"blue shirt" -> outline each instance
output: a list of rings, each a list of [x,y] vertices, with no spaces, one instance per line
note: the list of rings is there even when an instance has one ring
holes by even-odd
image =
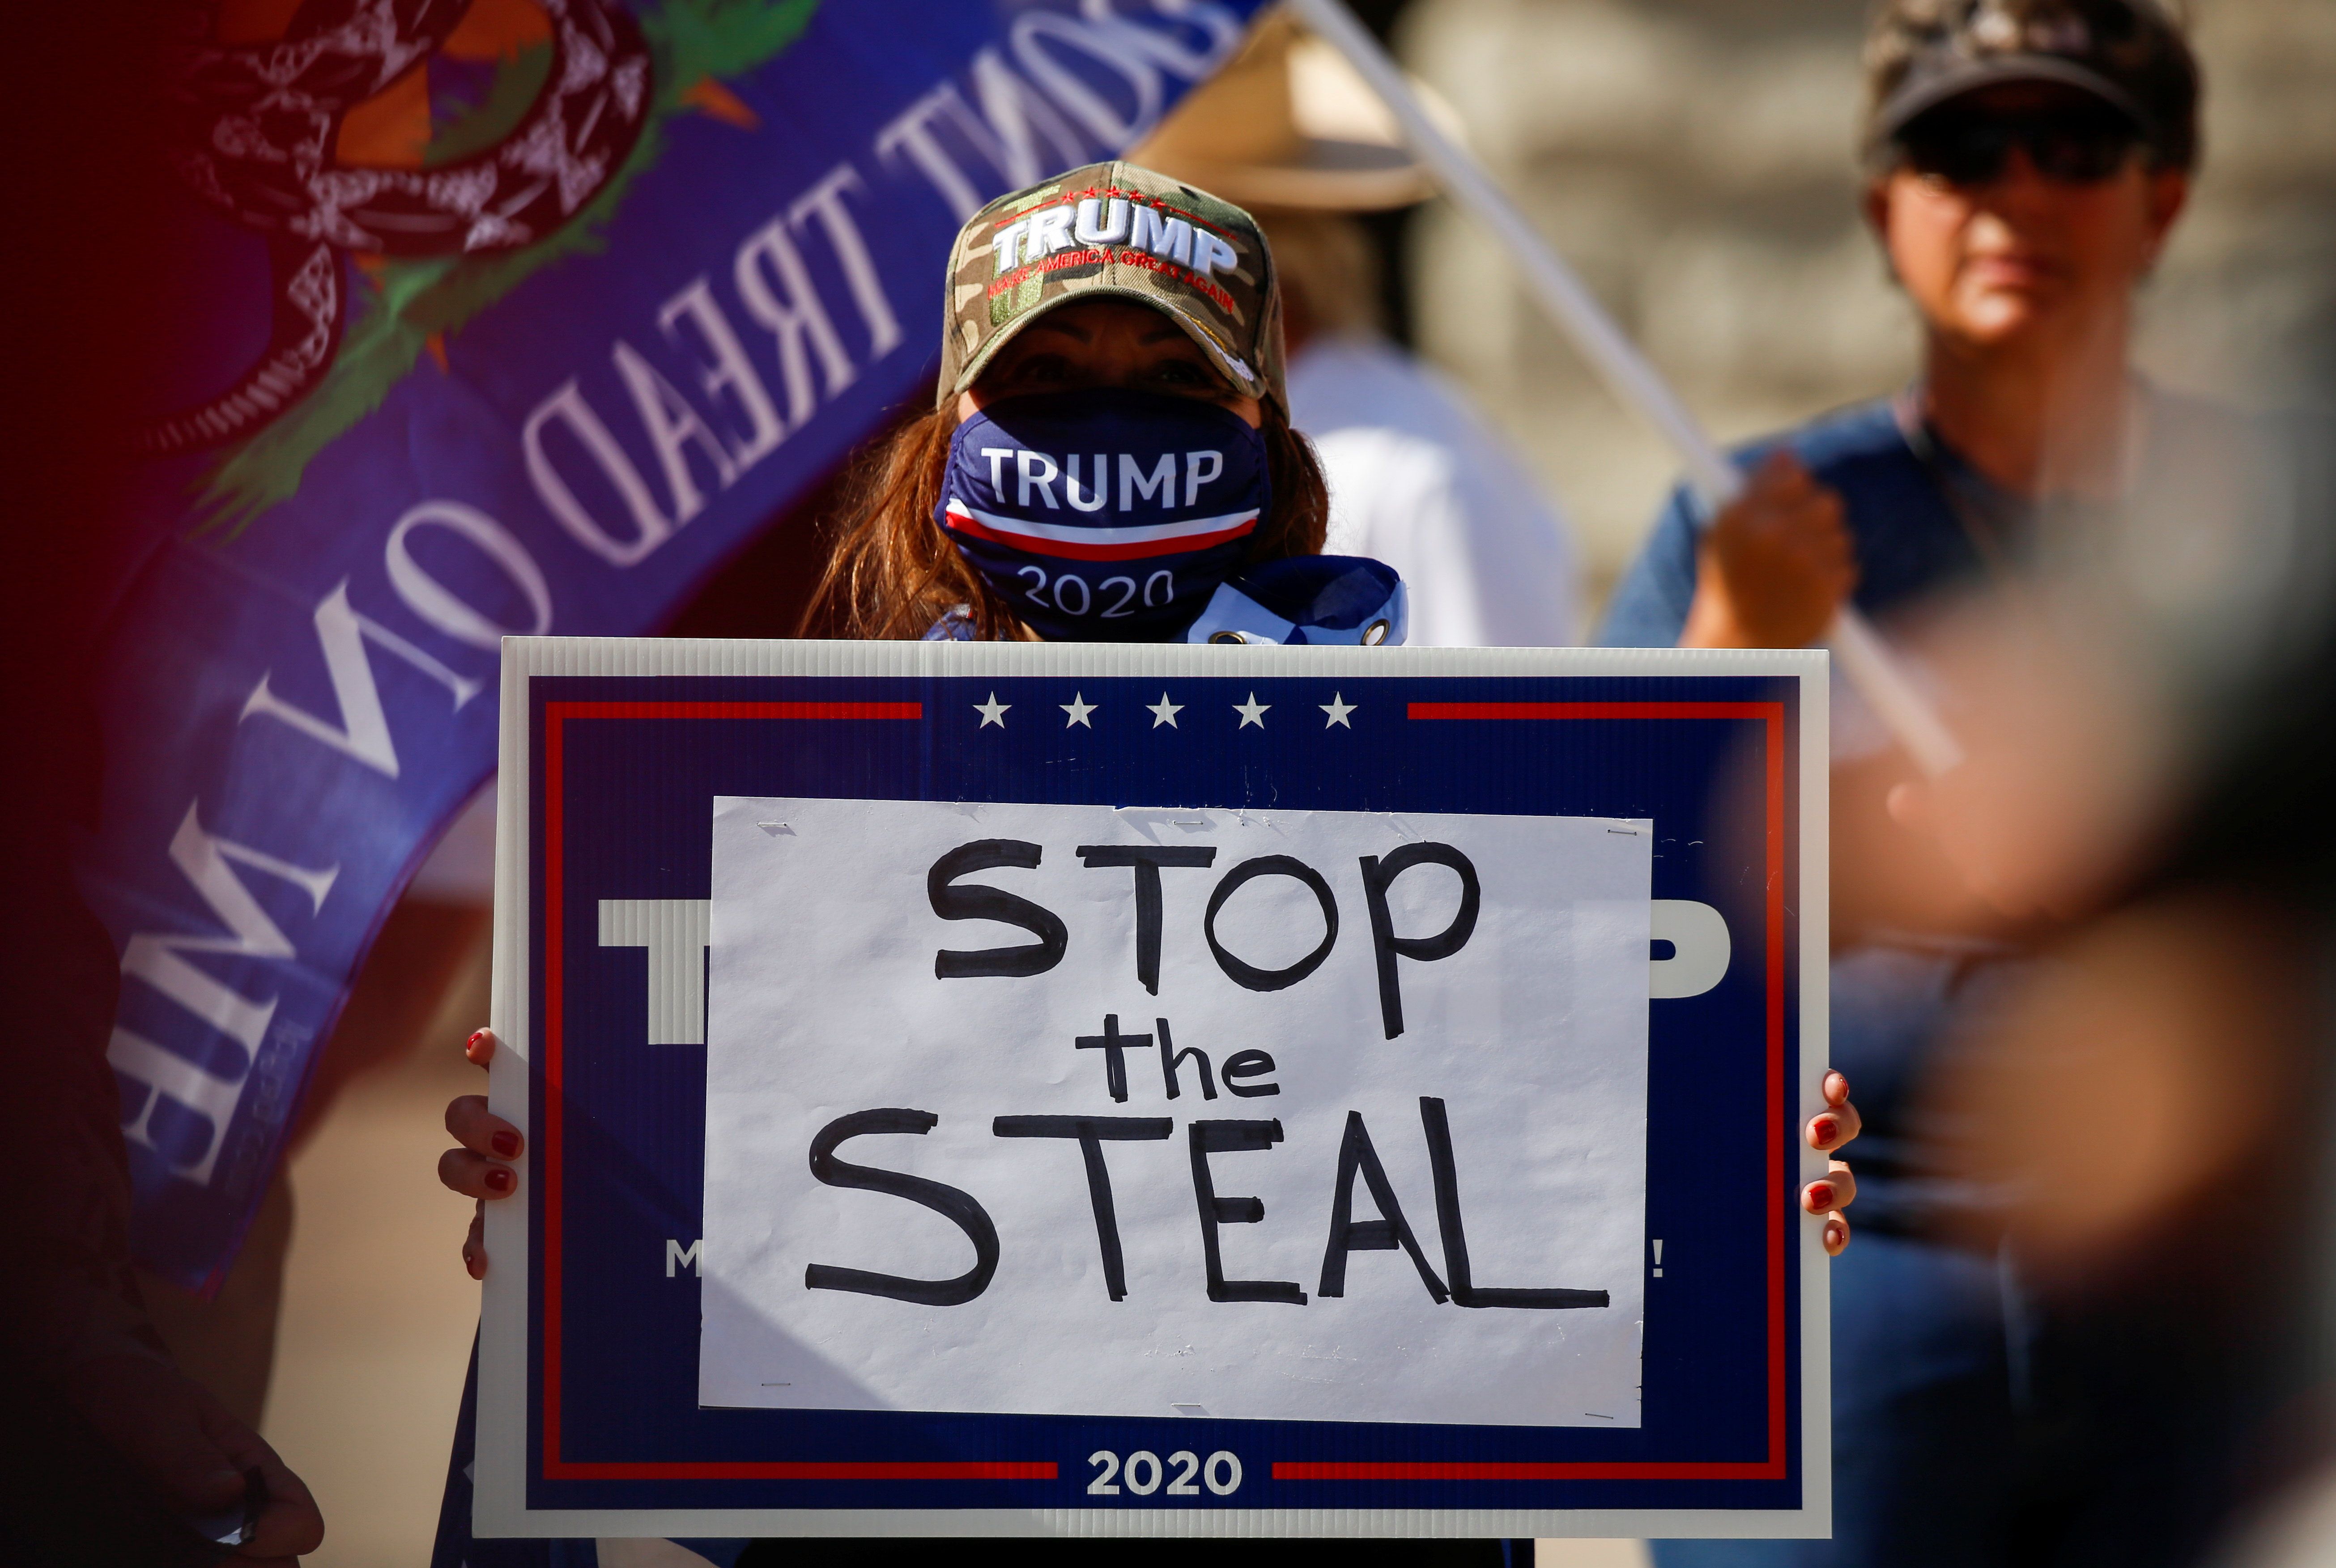
[[[1792,451],[1819,482],[1841,493],[1860,569],[1854,601],[1877,621],[1934,593],[1982,579],[1989,563],[1971,531],[1981,530],[2008,558],[2021,555],[2032,532],[2030,504],[1990,483],[1933,439],[1927,460],[1910,442],[1891,400],[1853,405],[1733,453],[1747,471],[1779,446]],[[1852,1156],[1861,1192],[1852,1220],[1859,1226],[1896,1231],[1919,1229],[1942,1207],[1969,1201],[1929,1172],[1908,1124],[1914,1093],[1954,1011],[2006,978],[2006,964],[1976,961],[1971,950],[1911,939],[1863,941],[1835,950],[1831,966],[1832,1064],[1846,1075],[1866,1128]],[[1708,521],[1693,495],[1682,486],[1671,494],[1641,552],[1619,585],[1597,639],[1603,646],[1672,647],[1682,631],[1697,582],[1697,546]]]
[[[1878,400],[1829,414],[1787,433],[1740,448],[1732,456],[1747,472],[1779,446],[1791,451],[1819,482],[1842,493],[1861,571],[1853,601],[1871,617],[1883,620],[1896,608],[1942,589],[1971,582],[1984,574],[1985,560],[1941,487],[1951,484],[1962,507],[2016,554],[2029,533],[2029,503],[1990,484],[1950,450],[1934,443],[1930,463],[1915,452],[1899,424],[1891,400]],[[1601,646],[1670,647],[1677,644],[1696,587],[1696,547],[1708,522],[1691,492],[1682,486],[1673,491],[1640,556],[1620,583],[1596,640]]]

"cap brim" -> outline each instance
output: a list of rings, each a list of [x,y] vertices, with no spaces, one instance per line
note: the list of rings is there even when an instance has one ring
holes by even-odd
[[[1163,314],[1191,338],[1242,395],[1280,401],[1262,374],[1219,345],[1198,321],[1153,293],[1112,284],[1097,283],[1066,292],[1036,306],[996,331],[975,355],[961,367],[955,384],[944,394],[944,402],[968,389],[994,360],[999,351],[1036,322],[1060,308],[1101,298],[1124,298]]]
[[[1871,140],[1877,144],[1892,137],[1922,113],[1964,93],[1996,85],[2035,83],[2058,84],[2083,91],[2127,114],[2145,132],[2152,129],[2149,117],[2128,93],[2102,75],[2077,63],[2054,55],[2012,54],[1970,60],[1901,90],[1875,115]]]

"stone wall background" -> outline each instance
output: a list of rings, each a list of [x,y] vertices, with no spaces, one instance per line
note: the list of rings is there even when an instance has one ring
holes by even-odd
[[[1914,368],[1915,331],[1857,212],[1854,145],[1864,6],[1857,0],[1415,0],[1395,26],[1398,53],[1460,111],[1478,152],[1723,441],[1739,440],[1898,385]],[[2262,407],[2320,400],[2336,374],[2336,0],[2197,0],[2187,9],[2205,73],[2205,161],[2191,208],[2145,301],[2140,363],[2164,384]],[[1518,286],[1504,257],[1462,217],[1436,204],[1412,224],[1407,270],[1417,346],[1463,381],[1515,441],[1575,521],[1591,605],[1599,604],[1635,550],[1678,467],[1669,450],[1608,395]]]

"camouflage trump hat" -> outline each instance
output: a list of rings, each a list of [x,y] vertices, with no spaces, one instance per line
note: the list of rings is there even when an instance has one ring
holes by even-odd
[[[1271,400],[1287,412],[1280,299],[1268,248],[1251,215],[1232,204],[1134,164],[1116,161],[1081,168],[991,202],[965,224],[952,247],[945,301],[945,339],[938,401],[944,405],[972,385],[1001,348],[1036,319],[1060,307],[1096,298],[1125,298],[1160,309],[1196,343],[1241,394]]]
[[[1866,136],[1868,157],[1879,156],[1887,141],[1927,111],[1967,92],[2000,83],[2046,83],[2078,89],[2130,118],[2156,165],[2189,169],[2197,158],[2198,66],[2180,27],[2156,0],[1879,0],[1869,31],[1865,54],[1868,96]]]

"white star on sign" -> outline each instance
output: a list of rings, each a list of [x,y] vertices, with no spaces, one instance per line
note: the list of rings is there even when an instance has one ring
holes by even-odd
[[[1167,694],[1163,692],[1161,701],[1146,709],[1154,716],[1154,728],[1165,725],[1171,727],[1176,727],[1176,714],[1182,711],[1183,705],[1175,705],[1171,702]]]
[[[1262,717],[1271,705],[1261,705],[1258,703],[1252,690],[1244,705],[1233,705],[1235,711],[1241,715],[1241,724],[1236,728],[1254,725],[1258,727],[1263,728]]]
[[[1002,728],[1004,725],[1003,716],[1012,705],[998,704],[993,690],[985,704],[975,706],[976,711],[983,715],[980,728],[994,724]]]
[[[1329,705],[1319,705],[1328,716],[1325,729],[1333,726],[1352,728],[1348,716],[1353,712],[1358,710],[1358,705],[1344,705],[1340,694],[1334,692],[1333,703]]]
[[[1088,716],[1094,712],[1099,710],[1099,705],[1087,705],[1084,703],[1082,693],[1075,692],[1073,704],[1067,705],[1058,705],[1067,716],[1066,726],[1076,726],[1093,728]]]

